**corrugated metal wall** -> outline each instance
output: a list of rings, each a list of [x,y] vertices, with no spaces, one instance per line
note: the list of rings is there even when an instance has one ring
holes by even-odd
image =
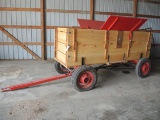
[[[133,8],[133,3],[132,1],[120,0],[95,0],[95,11],[107,12],[111,12],[124,13],[132,13],[133,9],[132,6]],[[95,17],[96,20],[104,20],[104,21],[110,16],[108,15],[100,15],[96,14]]]
[[[0,25],[27,25],[32,26],[32,25],[36,26],[40,25],[40,13],[38,12],[20,11],[0,11]],[[18,45],[1,45],[0,48],[0,59],[33,59],[33,56],[28,53]],[[14,29],[6,28],[6,30],[10,32],[12,34],[22,42],[41,42],[41,33],[40,29]],[[8,7],[27,8],[39,8],[40,6],[40,1],[38,0],[0,0],[0,7]],[[41,46],[39,45],[28,45],[29,48],[41,57]],[[13,41],[0,31],[0,42],[11,42]]]
[[[39,26],[40,24],[40,12],[36,12],[8,11],[0,11],[0,25],[20,25]],[[78,25],[77,20],[77,18],[80,18],[89,19],[89,14],[66,13],[51,12],[47,12],[46,15],[46,25],[49,26],[76,26]],[[88,0],[46,0],[46,9],[52,9],[73,10],[80,10],[89,11],[89,7],[90,1]],[[32,56],[20,47],[16,45],[0,45],[0,59],[34,59]],[[12,34],[22,42],[41,42],[41,30],[39,29],[5,29],[8,31]],[[8,7],[27,8],[40,8],[40,0],[0,0],[0,7]],[[47,29],[46,32],[46,42],[51,43],[55,42],[54,41],[54,35],[55,30],[53,29]],[[41,57],[41,46],[39,45],[29,45],[28,47],[37,54]],[[54,46],[47,46],[46,49],[47,54],[47,58],[53,58],[54,56]],[[0,31],[0,42],[12,42],[12,40],[10,39]]]
[[[80,18],[89,19],[90,15],[88,14],[71,13],[65,13],[51,12],[47,12],[46,15],[46,26],[78,26],[77,18]],[[53,9],[70,10],[78,10],[89,11],[90,9],[90,0],[46,0],[46,9]],[[54,31],[56,31],[52,29],[48,30],[50,29],[46,30],[46,36],[47,42],[54,42]],[[53,58],[54,51],[54,47],[47,46],[47,58],[50,58],[50,54],[51,54],[51,58]]]
[[[39,26],[40,24],[40,12],[15,11],[0,11],[0,25],[28,25]],[[78,25],[77,20],[77,18],[80,18],[89,19],[89,14],[83,13],[84,14],[74,13],[66,13],[50,12],[46,12],[46,25],[49,26],[76,26]],[[132,1],[122,0],[95,0],[95,11],[107,12],[128,13],[132,13],[133,9],[133,3]],[[90,9],[90,0],[46,0],[46,9],[50,9],[73,10],[78,10],[89,11]],[[28,53],[20,47],[16,45],[0,45],[0,59],[33,59],[33,57]],[[39,29],[9,29],[9,28],[5,30],[7,30],[16,37],[22,42],[41,42],[41,30]],[[32,8],[40,8],[40,0],[0,0],[0,7],[11,7]],[[139,2],[139,6],[138,11],[139,14],[159,15],[160,17],[160,12],[159,10],[160,6],[155,4]],[[142,27],[142,28],[146,28],[151,27],[156,30],[160,29],[160,24],[159,19],[157,19],[149,18],[148,22],[143,26]],[[54,41],[54,37],[55,33],[54,29],[47,29],[46,32],[46,42],[51,43],[55,42]],[[28,47],[41,57],[41,46],[39,45],[29,45]],[[54,47],[52,46],[47,46],[46,49],[47,54],[47,58],[53,58],[54,54]],[[0,42],[12,42],[12,40],[10,39],[0,31]],[[160,56],[157,51],[159,51],[160,47],[155,47],[152,51],[152,57],[160,57]],[[108,17],[108,15],[100,15],[96,14],[95,17],[96,20],[106,20]],[[154,34],[155,42],[156,44],[160,44],[160,34],[156,33]]]
[[[159,4],[155,4],[149,3],[139,2],[138,11],[139,14],[150,15],[160,16],[160,6]],[[142,26],[143,30],[145,28],[150,28],[150,27],[155,30],[159,30],[160,28],[160,19],[152,18],[148,18],[148,21]],[[160,58],[160,46],[155,46],[153,47],[152,48],[151,53],[151,57],[156,57]],[[154,33],[153,35],[154,39],[154,43],[156,44],[160,44],[160,33]],[[156,0],[158,1],[160,0]]]

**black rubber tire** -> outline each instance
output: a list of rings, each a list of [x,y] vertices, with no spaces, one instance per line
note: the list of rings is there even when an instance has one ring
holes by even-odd
[[[94,87],[97,82],[98,77],[97,72],[93,67],[83,65],[83,66],[80,67],[75,70],[72,74],[71,78],[72,82],[72,86],[78,91],[81,92],[88,91],[94,88]],[[86,88],[81,88],[80,85],[79,80],[81,79],[79,79],[81,76],[82,75],[87,72],[88,72],[91,74],[92,74],[93,78],[93,83],[92,81],[91,85]]]
[[[69,72],[67,68],[66,68],[58,62],[56,60],[55,65],[55,70],[60,74],[65,74]]]
[[[145,78],[150,74],[151,68],[151,63],[149,59],[145,58],[141,58],[138,62],[136,66],[135,72],[137,76],[141,78]],[[141,69],[144,64],[144,63],[148,63],[149,65],[149,69],[147,74],[143,74]]]

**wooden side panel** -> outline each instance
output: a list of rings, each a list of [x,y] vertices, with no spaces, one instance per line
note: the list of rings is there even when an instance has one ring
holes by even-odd
[[[121,31],[118,31],[117,43],[116,48],[122,48],[123,37],[123,33],[125,32]]]
[[[126,59],[125,56],[126,56],[129,42],[129,33],[128,31],[124,31],[123,34],[122,39],[122,43],[121,43],[122,45],[119,49],[117,46],[117,37],[119,32],[117,31],[109,31],[109,39],[108,54],[108,62],[124,61]]]
[[[66,49],[67,47],[65,46],[67,45],[60,42],[58,42],[57,45],[57,50],[63,53],[64,54],[66,54]]]
[[[68,42],[67,46],[71,46],[70,47],[67,52],[67,67],[80,66],[82,61],[81,62],[81,58],[78,57],[79,56],[77,52],[76,55],[77,55],[77,60],[75,62],[75,52],[76,52],[75,49],[79,50],[78,49],[78,46],[78,45],[75,46],[74,41],[75,38],[75,42],[77,40],[76,35],[74,39],[74,34],[77,34],[77,32],[75,32],[73,28],[68,28],[68,31],[66,31],[70,34],[67,34],[67,38]],[[77,47],[77,48],[74,48],[76,47]]]
[[[67,42],[67,28],[59,28],[57,29],[58,35],[58,39],[57,40],[62,43],[66,44]]]
[[[66,55],[59,51],[57,51],[57,57],[56,58],[60,63],[65,64],[66,64]]]
[[[82,65],[82,58],[84,58],[84,63],[87,64],[97,64],[106,63],[107,61],[104,56],[105,56],[105,47],[106,35],[106,31],[98,30],[79,29],[76,30],[76,34],[77,50],[77,60],[78,61],[74,62],[74,46],[73,41],[74,43],[73,36],[73,29],[69,29],[70,34],[68,34],[68,45],[71,46],[68,51],[68,66],[72,66],[74,64],[76,66]]]
[[[128,56],[127,60],[131,60],[140,59],[141,55],[142,54],[143,54],[142,57],[148,58],[149,55],[148,50],[150,50],[150,46],[151,42],[150,37],[150,32],[136,31],[132,33],[134,34],[133,35],[132,42],[129,54],[129,58]]]
[[[64,65],[66,64],[66,51],[67,37],[67,28],[57,28],[56,33],[55,49],[55,53],[56,53],[55,59],[59,62]]]
[[[145,32],[139,31],[133,32],[132,43],[130,47],[130,51],[128,52],[129,45],[130,43],[129,36],[130,32],[128,31],[123,31],[123,33],[121,37],[121,47],[117,47],[117,39],[119,35],[119,31],[112,31],[98,30],[86,29],[66,28],[59,28],[58,30],[56,46],[56,55],[57,53],[56,60],[57,60],[62,64],[67,67],[81,66],[82,64],[82,58],[84,58],[84,64],[87,65],[99,64],[112,63],[125,62],[123,61],[139,59],[141,55],[142,52],[144,58],[145,57],[149,57],[150,51],[150,34],[149,32]],[[66,48],[69,47],[68,51]],[[129,52],[129,57],[127,56],[128,54]],[[76,55],[76,60],[75,58]]]
[[[94,64],[105,63],[108,61],[105,58],[105,45],[106,35],[106,31],[98,30],[90,30],[84,29],[86,30],[78,29],[77,32],[78,49],[78,53],[80,58],[84,57],[85,59],[85,64]]]
[[[137,31],[133,32],[132,40],[130,49],[129,53],[129,57],[127,57],[129,42],[130,42],[129,40],[129,36],[130,32],[128,31],[124,31],[123,35],[122,48],[116,48],[117,37],[118,35],[118,31],[109,31],[109,42],[108,53],[109,61],[107,62],[114,62],[118,61],[133,60],[140,59],[142,53],[143,55],[143,57],[148,58],[148,57],[150,53],[149,51],[150,51],[151,44],[150,37],[150,33],[148,32]]]

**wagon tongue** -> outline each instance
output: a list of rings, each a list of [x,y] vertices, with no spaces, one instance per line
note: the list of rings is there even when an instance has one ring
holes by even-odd
[[[11,86],[6,87],[1,89],[1,92],[13,91],[16,90],[26,88],[33,86],[38,85],[49,82],[58,80],[64,78],[71,76],[71,73],[69,73],[67,74],[55,76],[48,78],[38,80],[25,83]]]

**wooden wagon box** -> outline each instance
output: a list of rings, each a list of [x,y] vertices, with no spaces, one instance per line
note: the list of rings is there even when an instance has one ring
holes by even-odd
[[[127,62],[131,60],[138,60],[141,58],[148,58],[150,54],[151,42],[151,34],[150,32],[142,31],[134,31],[132,32],[128,31],[124,31],[112,30],[110,31],[104,30],[84,29],[76,28],[57,28],[56,30],[55,45],[55,60],[57,61],[67,68],[71,68],[71,67],[84,65],[103,64],[109,64],[116,63]]]

